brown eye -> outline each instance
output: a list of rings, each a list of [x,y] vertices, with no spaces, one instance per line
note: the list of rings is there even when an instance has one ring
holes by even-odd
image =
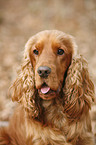
[[[35,49],[34,51],[33,49],[33,53],[36,55],[40,54],[39,53],[39,51]]]
[[[64,54],[64,50],[62,49],[58,49],[57,54],[59,55],[63,55]]]

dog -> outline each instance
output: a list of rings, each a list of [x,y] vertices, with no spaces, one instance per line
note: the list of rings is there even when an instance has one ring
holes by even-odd
[[[57,30],[47,30],[40,32],[33,36],[29,39],[25,46],[25,50],[23,63],[19,74],[11,87],[12,96],[12,100],[18,102],[18,105],[11,119],[8,127],[4,127],[0,129],[0,145],[60,145],[94,145],[93,135],[91,129],[91,121],[89,111],[91,107],[92,102],[94,102],[94,86],[90,78],[88,70],[88,66],[86,61],[82,56],[77,54],[77,46],[75,40],[72,36]]]

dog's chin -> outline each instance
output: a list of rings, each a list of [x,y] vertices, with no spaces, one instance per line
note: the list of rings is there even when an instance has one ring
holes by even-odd
[[[53,93],[48,94],[50,93],[47,94],[42,94],[40,91],[39,94],[40,98],[42,98],[44,100],[49,100],[53,99],[57,97],[57,94],[55,92]]]
[[[52,88],[50,87],[45,83],[42,85],[41,86],[38,90],[38,93],[41,98],[45,100],[50,100],[56,98],[59,94],[59,89],[60,91],[59,87],[57,90],[50,89]]]

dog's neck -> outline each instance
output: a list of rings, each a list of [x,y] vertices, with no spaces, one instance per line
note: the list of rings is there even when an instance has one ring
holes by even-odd
[[[44,113],[42,117],[43,121],[45,125],[51,125],[49,126],[55,127],[59,129],[63,128],[61,129],[63,129],[66,119],[65,120],[65,115],[63,111],[64,107],[63,109],[63,105],[62,100],[58,100],[58,98],[55,98],[55,99],[47,101],[46,100],[42,100],[43,112]]]

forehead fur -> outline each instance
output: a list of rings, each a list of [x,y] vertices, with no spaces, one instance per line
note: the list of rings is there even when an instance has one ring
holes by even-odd
[[[37,43],[42,43],[40,42],[44,43],[48,43],[48,41],[54,42],[55,44],[55,42],[58,43],[63,43],[66,47],[70,49],[70,46],[73,50],[73,56],[77,54],[77,45],[76,45],[74,37],[65,33],[61,31],[55,30],[44,30],[46,31],[42,31],[31,37],[28,41],[25,46],[25,55],[26,53],[25,58],[28,57],[29,54],[27,53],[29,53],[31,48],[33,47],[31,46]]]

